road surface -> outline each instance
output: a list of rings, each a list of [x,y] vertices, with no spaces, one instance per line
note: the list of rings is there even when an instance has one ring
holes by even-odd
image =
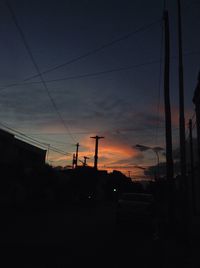
[[[143,230],[134,230],[131,228],[119,228],[115,220],[115,207],[111,204],[105,204],[94,207],[80,207],[76,206],[59,209],[31,209],[13,209],[7,210],[2,213],[1,236],[1,257],[0,262],[6,261],[7,265],[0,266],[5,267],[10,267],[17,266],[29,268],[36,267],[113,267],[141,267],[162,267],[164,255],[162,251],[162,243],[155,241],[150,237],[145,236]]]

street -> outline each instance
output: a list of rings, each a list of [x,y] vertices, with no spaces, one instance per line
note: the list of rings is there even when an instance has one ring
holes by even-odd
[[[7,227],[2,225],[1,230],[1,261],[6,260],[7,267],[11,267],[11,265],[19,265],[23,267],[78,267],[82,266],[87,267],[130,267],[131,264],[135,267],[161,267],[159,262],[162,261],[161,255],[162,255],[160,242],[154,240],[150,237],[145,236],[143,230],[134,230],[131,228],[121,227],[117,226],[115,220],[115,207],[110,204],[105,204],[94,207],[68,207],[64,209],[53,209],[25,211],[22,209],[17,211],[17,213],[11,212],[7,214]]]

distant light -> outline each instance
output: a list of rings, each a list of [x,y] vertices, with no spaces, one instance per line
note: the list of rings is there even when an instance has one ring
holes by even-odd
[[[118,190],[115,188],[112,190],[115,192]]]
[[[91,196],[89,194],[88,198],[91,199]]]

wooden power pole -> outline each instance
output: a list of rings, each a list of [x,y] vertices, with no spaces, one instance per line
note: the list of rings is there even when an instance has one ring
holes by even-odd
[[[87,160],[91,158],[88,158],[90,157],[84,156],[84,161],[83,165],[86,166],[87,166]]]
[[[181,175],[181,179],[182,201],[182,224],[185,243],[189,243],[189,237],[190,219],[189,198],[189,185],[188,180],[186,174],[186,149],[185,128],[184,103],[184,89],[183,68],[182,46],[182,30],[181,9],[181,5],[180,0],[177,0],[178,12],[178,31],[179,63],[179,122],[180,144],[180,161]]]
[[[96,136],[94,137],[89,137],[95,139],[96,143],[95,144],[95,150],[94,163],[94,167],[97,171],[98,163],[98,143],[99,139],[103,139],[105,137]]]
[[[76,150],[75,163],[75,167],[77,167],[78,163],[78,156],[79,148],[80,144],[78,142],[76,145]]]
[[[171,117],[170,96],[170,92],[169,88],[170,74],[170,41],[169,26],[169,22],[168,11],[164,10],[164,16],[165,36],[165,55],[164,76],[164,94],[165,114],[165,127],[166,147],[166,171],[167,179],[168,181],[174,178],[174,170],[172,152],[172,136],[171,121]]]
[[[182,30],[181,11],[181,7],[180,0],[178,0],[178,30],[179,50],[179,121],[180,141],[180,151],[181,173],[183,190],[186,194],[187,189],[186,170],[186,154],[185,135],[185,125],[184,106],[184,93],[183,74],[183,67],[182,48]]]
[[[190,173],[191,177],[192,195],[192,203],[194,215],[196,212],[196,198],[195,187],[194,168],[194,158],[193,141],[193,135],[192,131],[193,133],[192,124],[192,119],[190,119],[189,122],[189,132],[190,148],[190,167],[191,171]]]

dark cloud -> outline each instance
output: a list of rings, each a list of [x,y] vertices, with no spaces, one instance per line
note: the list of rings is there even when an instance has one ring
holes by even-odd
[[[138,144],[137,144],[132,147],[142,152],[145,151],[150,150],[148,149],[152,149],[150,147]]]
[[[148,148],[152,148],[164,158],[163,148],[165,143],[163,111],[157,112],[159,97],[159,64],[152,64],[120,72],[113,72],[94,77],[86,77],[82,79],[73,79],[47,84],[52,97],[64,121],[72,132],[86,132],[87,134],[76,135],[76,139],[82,142],[89,133],[95,134],[100,133],[106,136],[107,143],[123,146],[125,144],[131,148],[133,144],[143,144],[143,149],[132,159],[125,159],[128,163],[143,164],[143,160],[149,162]],[[41,71],[48,69],[73,59],[94,50],[100,46],[150,23],[151,22],[162,17],[162,3],[158,0],[153,0],[149,3],[145,0],[127,1],[123,2],[119,1],[58,1],[35,1],[31,0],[27,1],[20,0],[11,2],[30,46],[33,56]],[[159,60],[161,31],[160,23],[153,26],[107,48],[64,67],[44,75],[44,80],[49,80],[108,70],[154,60]],[[49,131],[64,132],[64,128],[42,84],[28,84],[21,86],[8,88],[0,92],[0,120],[9,123],[23,130],[36,132]],[[6,7],[3,3],[0,10],[0,31],[1,35],[0,50],[1,85],[14,82],[21,82],[25,78],[37,73],[9,13]],[[184,46],[187,51],[197,51],[200,46],[200,40],[198,32],[200,24],[194,19],[198,14],[198,9],[192,9],[192,12],[187,14],[187,24],[184,30]],[[195,56],[186,58],[185,94],[186,108],[191,110],[193,92],[191,88],[196,82],[196,71],[199,66],[199,58]],[[172,39],[171,46],[172,56],[177,54],[176,26],[173,19],[176,18],[176,4],[173,0],[166,3],[172,18],[171,22]],[[171,72],[171,97],[174,108],[178,107],[177,72],[177,65],[175,60]],[[178,152],[174,152],[175,159],[179,159]],[[69,136],[63,138],[67,142],[71,141]],[[161,103],[163,97],[161,91],[160,98]],[[41,81],[37,78],[30,81]],[[174,138],[175,144],[179,142]],[[156,128],[158,135],[156,139]]]

